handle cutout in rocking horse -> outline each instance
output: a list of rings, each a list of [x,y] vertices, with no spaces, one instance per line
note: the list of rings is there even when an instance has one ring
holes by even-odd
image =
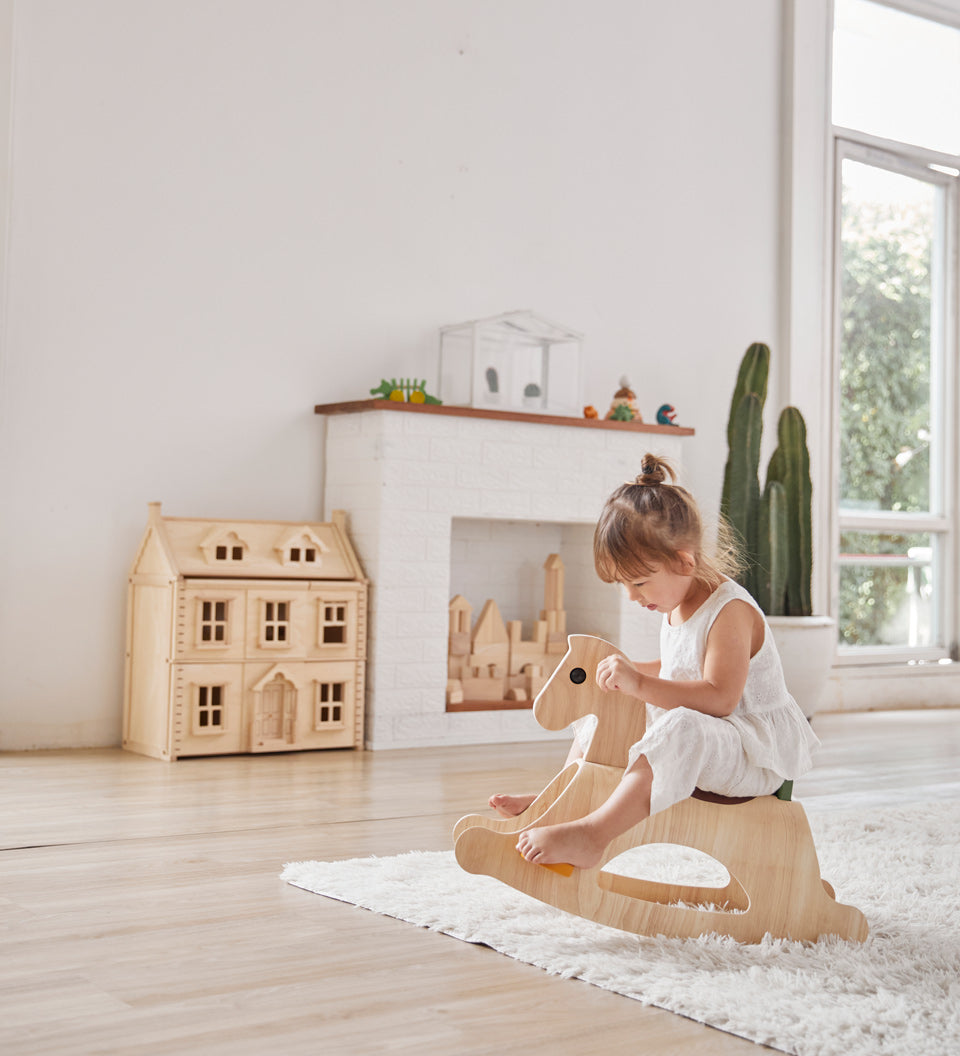
[[[686,853],[680,869],[674,863],[669,871],[681,874],[670,880],[662,878],[663,868],[657,869],[657,858],[671,847],[678,849],[683,845],[651,844],[632,848],[609,861],[601,871],[597,882],[604,889],[630,897],[667,905],[681,903],[697,906],[702,905],[729,912],[745,912],[749,907],[749,899],[742,885],[721,862],[707,854],[688,847],[682,847]],[[717,875],[717,882],[712,884],[708,878],[711,872]]]

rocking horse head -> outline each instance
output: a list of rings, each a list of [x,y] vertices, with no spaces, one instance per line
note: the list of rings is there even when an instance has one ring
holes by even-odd
[[[628,748],[643,736],[645,729],[645,704],[615,691],[602,691],[596,683],[596,669],[601,660],[610,655],[622,655],[616,647],[603,639],[587,635],[569,635],[567,653],[534,702],[534,717],[541,726],[549,730],[561,730],[577,719],[592,715],[597,716],[597,728],[585,757],[585,761],[626,767]]]

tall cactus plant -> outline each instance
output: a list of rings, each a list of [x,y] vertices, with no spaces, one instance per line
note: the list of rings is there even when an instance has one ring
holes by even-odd
[[[727,432],[729,448],[720,509],[740,539],[747,563],[741,581],[767,615],[812,615],[811,595],[812,555],[811,501],[812,494],[805,424],[797,407],[785,407],[778,422],[778,446],[771,457],[763,490],[758,477],[763,411],[766,399],[770,352],[767,345],[756,343],[749,347],[742,360],[732,400]]]

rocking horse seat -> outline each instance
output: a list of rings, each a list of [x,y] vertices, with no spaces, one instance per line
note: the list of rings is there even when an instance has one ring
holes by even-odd
[[[869,929],[858,909],[838,903],[829,884],[821,879],[814,843],[802,806],[790,800],[788,787],[775,794],[742,800],[700,792],[642,821],[611,843],[597,867],[543,866],[527,862],[516,849],[517,834],[524,828],[573,820],[587,815],[609,797],[623,775],[628,747],[642,737],[646,710],[621,694],[600,691],[593,677],[598,661],[618,650],[598,637],[570,635],[567,654],[535,701],[534,716],[546,729],[563,729],[583,714],[597,715],[597,729],[584,757],[563,769],[521,815],[510,819],[468,814],[454,828],[455,854],[460,865],[468,872],[490,875],[550,905],[613,927],[641,934],[690,937],[716,932],[744,942],[759,942],[766,936],[813,941],[825,934],[862,942]],[[675,883],[640,878],[615,871],[616,858],[635,847],[673,843],[698,850],[722,864],[729,879],[721,886]]]

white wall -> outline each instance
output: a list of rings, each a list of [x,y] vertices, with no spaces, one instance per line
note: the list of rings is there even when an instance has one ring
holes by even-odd
[[[692,0],[678,4],[617,0],[15,0],[9,69],[11,154],[0,397],[0,746],[10,749],[119,743],[126,572],[153,499],[169,514],[289,519],[322,517],[321,430],[314,403],[363,397],[384,375],[416,374],[435,386],[439,325],[528,306],[587,334],[584,401],[605,408],[622,372],[630,375],[647,418],[666,400],[698,434],[687,443],[690,482],[710,510],[718,501],[728,400],[741,351],[753,340],[774,341],[778,330],[779,2]]]

